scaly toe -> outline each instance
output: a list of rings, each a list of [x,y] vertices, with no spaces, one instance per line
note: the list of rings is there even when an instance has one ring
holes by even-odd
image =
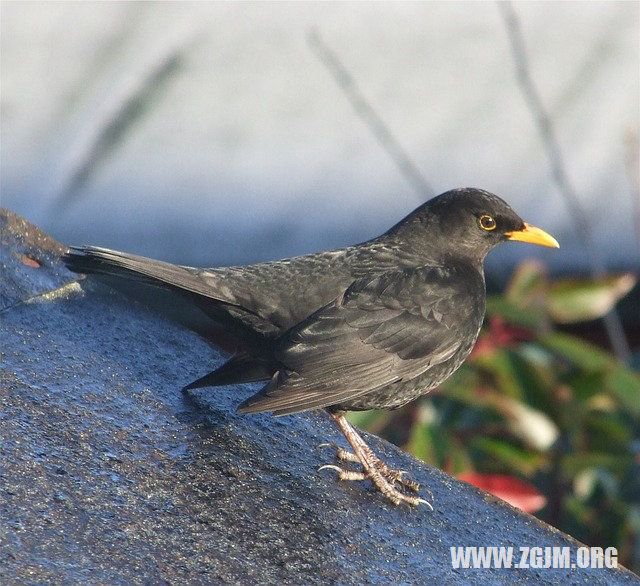
[[[424,503],[431,510],[433,510],[432,505],[425,499],[405,494],[396,489],[390,485],[389,488],[382,489],[378,487],[382,494],[396,506],[405,503],[411,506],[417,506]]]
[[[399,484],[415,492],[419,491],[422,486],[418,483],[405,477],[409,472],[405,470],[395,470],[390,468],[379,459],[375,464],[376,468],[380,473],[390,484],[394,485]]]
[[[337,458],[342,461],[346,461],[351,462],[360,463],[360,461],[356,455],[349,451],[332,442],[328,443],[323,443],[318,445],[316,448],[329,447],[335,450]]]
[[[328,464],[322,466],[318,468],[318,472],[325,469],[330,469],[336,471],[340,480],[358,481],[366,479],[369,476],[363,472],[357,471],[347,470],[335,465]]]
[[[405,478],[401,477],[399,477],[397,481],[404,486],[409,489],[415,492],[419,492],[420,491],[422,487],[421,486],[418,482]]]

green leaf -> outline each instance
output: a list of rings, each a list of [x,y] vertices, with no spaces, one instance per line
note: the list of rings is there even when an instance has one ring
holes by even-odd
[[[529,307],[536,304],[542,305],[547,287],[546,276],[544,267],[539,261],[525,261],[517,267],[511,279],[506,291],[505,296],[509,301],[522,308]]]
[[[594,410],[586,415],[584,422],[586,435],[589,439],[589,446],[592,451],[606,452],[619,454],[627,451],[633,436],[632,430],[630,425],[626,425],[622,417],[617,413],[607,413]]]
[[[527,261],[518,266],[512,277],[504,295],[492,297],[487,300],[487,314],[492,315],[499,315],[511,323],[534,329],[546,327],[548,320],[546,306],[546,292],[548,286],[544,266],[536,261]]]
[[[426,462],[434,464],[438,464],[437,450],[434,444],[433,432],[427,424],[413,424],[409,439],[405,447],[407,451],[416,457]]]
[[[569,360],[586,373],[604,373],[604,380],[603,391],[608,391],[635,416],[640,415],[640,377],[633,371],[604,350],[573,336],[563,333],[555,332],[538,337],[539,341],[545,346],[559,355]]]
[[[465,446],[460,444],[455,437],[450,440],[450,449],[447,455],[446,453],[447,466],[447,470],[450,474],[455,475],[470,471],[474,469],[473,461]]]
[[[564,455],[561,462],[561,470],[571,478],[583,470],[590,468],[595,468],[608,470],[614,474],[623,474],[629,466],[633,465],[633,455],[630,453],[620,455],[603,452],[582,452]]]
[[[622,365],[619,365],[608,374],[606,380],[607,386],[611,392],[632,414],[636,416],[640,415],[640,376],[636,373]]]
[[[373,433],[378,433],[388,422],[391,417],[391,413],[389,411],[377,410],[370,410],[368,411],[352,411],[347,414],[347,419],[355,426],[372,432]]]
[[[592,397],[600,393],[606,387],[605,380],[605,373],[601,371],[593,372],[580,371],[569,381],[569,385],[573,391],[575,399],[582,404],[587,402]]]
[[[586,279],[565,279],[557,280],[549,286],[547,300],[547,309],[552,318],[559,323],[572,323],[596,319],[606,314],[613,308],[617,301],[626,295],[636,285],[636,278],[627,272],[626,274]]]
[[[439,390],[441,394],[449,398],[471,406],[478,406],[482,403],[478,399],[476,391],[479,384],[479,370],[475,365],[468,362],[464,364],[448,379],[439,386]]]
[[[498,389],[504,394],[513,398],[521,399],[524,394],[523,385],[523,381],[514,359],[514,354],[509,349],[501,348],[495,351],[490,357],[478,357],[476,361],[478,365],[493,375],[494,382]]]
[[[529,477],[542,468],[546,461],[546,458],[538,454],[520,448],[504,440],[485,437],[477,437],[472,440],[470,444],[473,449],[481,452],[480,457],[474,457],[475,462],[482,461],[490,464],[483,466],[484,471],[515,471]]]
[[[574,336],[558,332],[553,332],[548,334],[544,334],[539,337],[539,342],[557,354],[569,360],[577,366],[588,372],[597,372],[605,369],[613,363],[614,359],[610,354],[594,345],[584,341]]]
[[[545,320],[546,316],[545,311],[539,308],[529,308],[521,307],[515,303],[501,296],[488,296],[486,302],[486,313],[490,316],[498,316],[502,317],[507,321],[515,325],[533,329],[541,327],[545,324]]]

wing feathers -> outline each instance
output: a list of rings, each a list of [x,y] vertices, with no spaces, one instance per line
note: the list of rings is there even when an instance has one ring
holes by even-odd
[[[342,297],[322,308],[285,333],[276,344],[275,359],[284,365],[278,376],[241,407],[244,412],[273,411],[280,414],[336,405],[403,380],[409,380],[424,374],[428,369],[453,357],[468,337],[468,329],[474,329],[475,325],[464,324],[460,327],[458,312],[452,304],[467,306],[473,322],[481,320],[484,308],[474,305],[478,295],[467,279],[459,279],[454,270],[442,267],[422,267],[389,272],[354,282]],[[466,290],[459,284],[466,283]]]

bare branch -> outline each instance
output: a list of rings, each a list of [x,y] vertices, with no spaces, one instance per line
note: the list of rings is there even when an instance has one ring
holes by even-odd
[[[433,197],[435,193],[417,167],[393,135],[387,126],[364,96],[358,87],[355,80],[345,68],[335,53],[325,44],[317,30],[313,29],[308,36],[308,42],[317,57],[330,72],[358,115],[373,134],[378,142],[396,164],[402,174],[421,198],[428,198]]]
[[[562,154],[551,119],[547,112],[531,75],[528,57],[524,44],[519,21],[511,2],[507,1],[499,1],[498,6],[504,19],[515,63],[517,79],[531,113],[537,124],[549,161],[553,177],[568,207],[579,238],[587,254],[591,273],[594,276],[602,275],[605,271],[604,261],[594,241],[591,225],[577,193],[570,182]],[[618,314],[615,309],[602,318],[612,347],[619,360],[628,361],[630,357],[629,346]]]

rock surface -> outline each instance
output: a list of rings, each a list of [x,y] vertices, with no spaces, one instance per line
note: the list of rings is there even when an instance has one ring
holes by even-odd
[[[181,386],[211,369],[222,357],[198,336],[100,284],[69,273],[58,258],[64,247],[10,212],[3,212],[1,253],[2,383],[0,393],[0,582],[4,584],[328,584],[424,583],[473,584],[554,583],[635,584],[638,578],[624,569],[452,569],[450,546],[514,546],[514,562],[518,562],[520,546],[570,546],[573,562],[579,543],[543,523],[478,490],[421,463],[384,441],[369,436],[372,447],[392,465],[406,470],[433,491],[435,512],[424,507],[414,510],[389,505],[366,483],[339,483],[331,472],[315,470],[333,455],[315,447],[323,441],[342,441],[336,428],[322,412],[280,418],[236,415],[235,406],[255,390],[248,385],[200,390],[187,399],[180,391]]]

